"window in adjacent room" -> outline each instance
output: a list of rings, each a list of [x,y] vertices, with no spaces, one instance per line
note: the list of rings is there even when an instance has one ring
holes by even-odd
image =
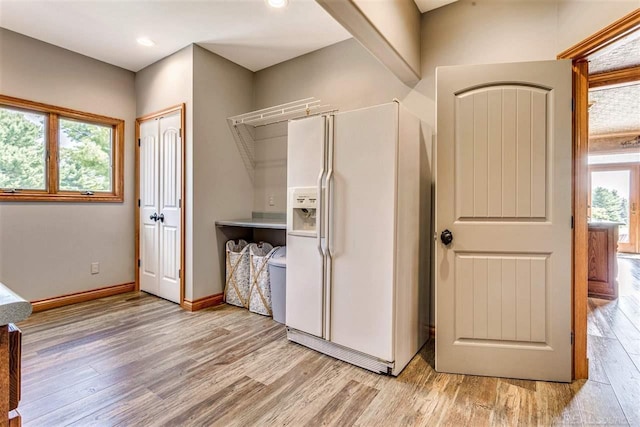
[[[124,124],[122,120],[40,104],[0,95],[0,200],[44,201],[48,200],[67,201],[122,201],[123,163],[122,157]]]

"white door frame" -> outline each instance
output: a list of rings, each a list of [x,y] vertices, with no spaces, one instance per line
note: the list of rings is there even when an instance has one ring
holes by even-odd
[[[135,206],[135,257],[134,261],[135,273],[135,291],[140,291],[140,272],[139,268],[140,262],[140,207],[139,203],[140,197],[140,147],[139,143],[140,139],[140,126],[143,122],[156,119],[163,116],[180,111],[181,135],[182,163],[182,187],[181,191],[182,197],[182,206],[180,215],[181,226],[180,269],[181,273],[180,278],[180,306],[185,309],[184,301],[185,289],[185,232],[186,204],[185,200],[186,192],[185,186],[186,180],[186,152],[185,127],[186,123],[185,118],[185,104],[184,103],[140,117],[136,118],[135,139],[135,196],[134,200]]]

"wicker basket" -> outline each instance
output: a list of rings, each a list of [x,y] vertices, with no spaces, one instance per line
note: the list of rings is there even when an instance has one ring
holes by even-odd
[[[249,308],[250,279],[250,265],[249,246],[247,242],[243,240],[239,240],[237,244],[233,239],[226,243],[226,281],[224,294],[226,303],[246,308]]]
[[[272,311],[271,294],[268,262],[276,250],[272,245],[265,243],[257,244],[253,243],[249,245],[250,255],[250,280],[249,303],[249,311],[268,316],[272,316]]]

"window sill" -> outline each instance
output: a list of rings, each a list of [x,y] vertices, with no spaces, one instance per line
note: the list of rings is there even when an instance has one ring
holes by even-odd
[[[109,193],[97,193],[93,195],[71,194],[57,194],[35,193],[0,193],[0,203],[5,202],[72,202],[80,203],[103,202],[120,203],[124,201],[124,197],[121,195],[117,195]]]

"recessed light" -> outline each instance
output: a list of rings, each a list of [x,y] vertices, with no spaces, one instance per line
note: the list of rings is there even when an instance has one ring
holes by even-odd
[[[267,4],[272,7],[275,8],[283,8],[287,6],[288,4],[288,0],[267,0]]]
[[[146,37],[140,37],[138,38],[137,39],[137,43],[144,46],[149,47],[154,46],[155,44],[152,40]]]

